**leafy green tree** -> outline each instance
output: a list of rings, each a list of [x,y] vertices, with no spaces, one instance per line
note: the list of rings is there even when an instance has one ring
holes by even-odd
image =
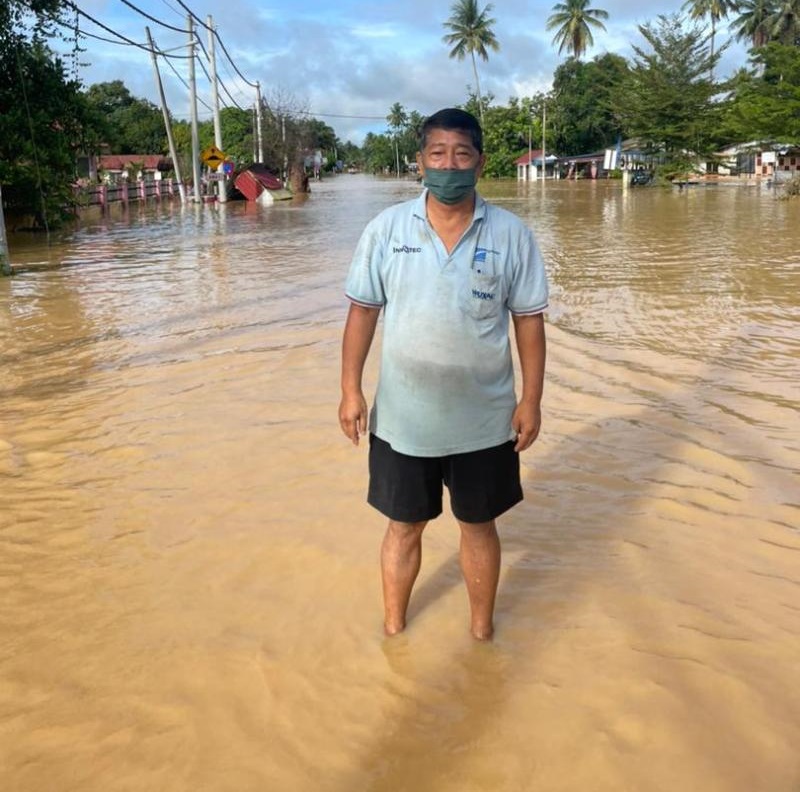
[[[386,172],[393,169],[395,160],[393,143],[389,136],[384,134],[376,134],[371,132],[366,135],[362,148],[365,168],[369,173],[379,173]]]
[[[106,142],[113,154],[164,154],[168,149],[162,111],[149,101],[134,97],[120,79],[90,86],[86,93],[87,102],[105,119]]]
[[[484,118],[483,106],[475,54],[488,62],[488,50],[499,51],[500,45],[492,29],[497,20],[488,16],[493,7],[490,3],[480,11],[477,0],[457,0],[451,7],[451,17],[442,25],[451,32],[443,36],[444,43],[451,47],[448,57],[463,60],[468,53],[471,57],[482,123]]]
[[[585,63],[571,58],[559,66],[554,73],[550,118],[552,122],[554,148],[561,155],[576,155],[594,152],[613,144],[624,131],[617,112],[618,107],[624,103],[624,87],[630,74],[629,64],[622,56],[607,53]]]
[[[740,41],[749,40],[754,48],[767,44],[771,37],[775,7],[773,0],[740,0],[736,8],[738,15],[732,24],[732,29],[736,39]]]
[[[352,167],[358,169],[363,168],[363,154],[360,147],[348,140],[343,143],[339,144],[338,149],[339,157],[346,167]]]
[[[483,173],[484,177],[493,178],[513,177],[516,172],[515,159],[526,150],[530,139],[541,140],[541,114],[535,111],[531,99],[511,98],[507,107],[494,106],[487,109],[484,130],[484,152],[486,156],[486,162]]]
[[[731,139],[740,140],[773,141],[784,143],[800,143],[800,48],[773,42],[755,50],[751,56],[754,69],[741,75],[736,83],[733,102],[725,119],[725,128]]]
[[[589,0],[565,0],[565,2],[556,4],[553,8],[553,12],[548,19],[546,25],[547,30],[557,29],[553,40],[553,44],[559,43],[559,55],[565,50],[578,60],[594,42],[591,29],[605,30],[602,20],[608,19],[608,12],[601,9],[588,8]]]
[[[686,30],[682,15],[659,15],[656,22],[640,25],[639,30],[650,49],[634,46],[635,61],[624,87],[625,101],[619,103],[619,118],[630,135],[639,137],[653,149],[663,151],[670,161],[687,162],[693,157],[707,155],[718,144],[719,122],[726,105],[716,99],[725,86],[714,83],[709,76],[721,53],[710,54],[705,34],[695,26]]]
[[[63,220],[73,201],[71,184],[76,179],[76,153],[94,144],[93,117],[82,96],[79,82],[69,78],[67,66],[46,44],[57,35],[51,21],[59,18],[60,3],[48,0],[33,0],[27,5],[10,0],[4,0],[0,5],[0,181],[3,185],[3,198],[9,217],[16,214],[30,216],[35,227],[49,227]]]
[[[222,137],[224,153],[238,165],[251,162],[253,157],[253,119],[252,112],[235,107],[227,107],[220,110],[220,129]]]

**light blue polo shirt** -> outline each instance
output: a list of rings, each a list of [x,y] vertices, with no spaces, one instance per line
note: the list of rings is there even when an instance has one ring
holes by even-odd
[[[517,437],[510,425],[516,402],[509,334],[509,314],[540,314],[547,306],[548,286],[541,254],[532,232],[512,213],[487,203],[477,194],[473,221],[450,254],[426,218],[426,190],[419,198],[387,208],[368,224],[358,244],[346,283],[346,295],[355,303],[385,309],[379,382],[368,429],[400,453],[420,457],[441,456],[492,447]]]

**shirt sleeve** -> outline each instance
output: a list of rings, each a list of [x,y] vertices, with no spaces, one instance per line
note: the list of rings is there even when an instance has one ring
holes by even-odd
[[[508,309],[514,314],[522,315],[542,313],[547,307],[549,295],[548,283],[543,259],[537,241],[529,228],[523,226],[520,230],[518,245],[518,254],[512,268],[512,277],[507,302]]]
[[[345,294],[352,301],[362,305],[378,307],[385,304],[385,295],[381,273],[385,249],[385,244],[379,231],[379,225],[373,220],[366,228],[362,234],[354,254],[345,286]]]

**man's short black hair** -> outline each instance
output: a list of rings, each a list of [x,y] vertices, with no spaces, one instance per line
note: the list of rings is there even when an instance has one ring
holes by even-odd
[[[469,136],[474,146],[479,153],[483,153],[482,136],[482,130],[479,122],[473,115],[466,111],[455,108],[445,108],[428,117],[421,126],[419,136],[419,147],[421,152],[425,147],[428,133],[433,130],[438,129],[463,132]]]

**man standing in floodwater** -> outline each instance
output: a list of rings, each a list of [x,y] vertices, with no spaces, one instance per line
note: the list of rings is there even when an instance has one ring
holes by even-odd
[[[471,607],[471,632],[476,639],[491,639],[501,554],[495,519],[522,499],[519,453],[529,447],[539,435],[545,359],[544,313],[548,297],[547,279],[539,249],[532,232],[513,214],[485,202],[475,190],[485,162],[480,124],[472,115],[460,109],[443,109],[426,119],[421,128],[417,161],[425,189],[418,198],[386,209],[368,224],[357,246],[346,283],[350,305],[344,331],[342,355],[342,397],[338,414],[342,430],[356,446],[369,425],[369,503],[390,519],[380,553],[387,636],[405,629],[407,608],[421,562],[421,538],[427,523],[442,512],[443,484],[449,489],[451,508],[461,530],[460,561]],[[363,370],[381,309],[384,317],[380,379],[370,416],[362,388]],[[522,378],[521,395],[517,402],[509,337],[509,314],[513,321]]]

